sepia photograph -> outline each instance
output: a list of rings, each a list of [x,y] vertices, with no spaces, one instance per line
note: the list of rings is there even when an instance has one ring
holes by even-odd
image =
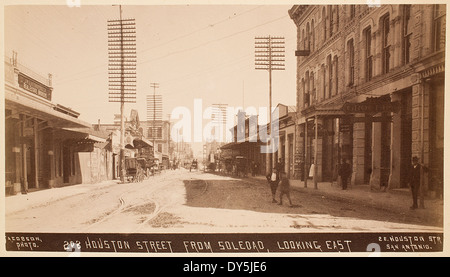
[[[115,3],[72,0],[68,1],[45,1],[35,4],[6,1],[3,6],[4,92],[2,130],[4,196],[4,244],[2,252],[5,256],[39,253],[54,255],[82,255],[108,252],[120,255],[145,253],[176,254],[243,254],[364,253],[368,255],[402,254],[419,252],[425,255],[445,256],[444,238],[445,228],[444,151],[446,16],[447,5],[443,2],[415,4],[393,4],[370,1],[357,4],[333,3],[319,5],[283,2],[199,3],[119,1]],[[230,271],[230,267],[204,268],[189,263],[184,271]],[[251,264],[250,270],[263,270],[264,264]]]

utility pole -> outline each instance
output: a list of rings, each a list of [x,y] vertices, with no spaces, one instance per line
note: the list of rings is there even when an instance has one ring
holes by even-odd
[[[156,143],[156,136],[157,130],[156,123],[157,119],[162,121],[162,95],[156,95],[156,89],[159,88],[159,83],[150,83],[150,87],[153,88],[153,95],[147,95],[147,119],[148,121],[152,120],[152,138],[154,153],[156,152],[155,141]]]
[[[109,61],[108,65],[109,77],[109,102],[119,102],[120,104],[120,165],[120,180],[124,183],[125,175],[125,162],[124,151],[125,147],[124,142],[125,129],[124,122],[124,103],[136,103],[136,97],[136,38],[135,19],[122,19],[122,8],[119,4],[120,16],[120,20],[108,20],[108,39]]]
[[[270,127],[267,133],[271,134],[272,122],[272,70],[285,70],[285,41],[284,37],[274,37],[269,35],[264,37],[255,37],[255,70],[267,70],[269,73],[269,123]],[[266,162],[266,172],[270,171],[272,167],[272,161],[268,161],[270,162]],[[270,154],[269,152],[266,159],[270,159]],[[270,144],[272,144],[272,140],[270,140]]]
[[[171,158],[173,163],[173,151],[171,151],[171,114],[169,114],[171,113],[167,114],[168,118],[168,135],[167,133],[168,141],[168,151],[169,161],[169,165],[170,167],[170,162]]]

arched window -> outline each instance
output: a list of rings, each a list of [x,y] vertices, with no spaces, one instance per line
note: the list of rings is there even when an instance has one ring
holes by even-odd
[[[372,78],[373,70],[373,66],[372,45],[372,35],[371,28],[369,25],[364,31],[365,52],[365,57],[364,61],[365,73],[366,81],[370,81]]]
[[[306,42],[306,46],[305,50],[311,50],[311,46],[310,43],[311,45],[310,34],[310,28],[309,21],[306,26],[306,36],[305,40]]]
[[[382,30],[382,38],[381,36],[382,44],[382,73],[385,74],[389,72],[390,66],[390,18],[388,13],[387,15],[383,16],[380,21]]]

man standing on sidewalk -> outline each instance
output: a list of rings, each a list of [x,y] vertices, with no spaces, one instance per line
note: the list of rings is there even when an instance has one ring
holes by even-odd
[[[421,175],[422,171],[426,171],[429,169],[424,166],[420,164],[419,165],[419,161],[418,157],[414,156],[412,159],[412,165],[410,169],[409,176],[409,184],[411,188],[413,200],[413,205],[409,208],[412,209],[417,209],[418,205],[417,201],[421,183]]]
[[[271,189],[272,197],[272,203],[277,203],[276,198],[275,200],[276,193],[278,186],[279,181],[280,181],[279,177],[279,173],[278,173],[276,168],[273,168],[273,171],[269,173],[266,177]]]
[[[348,159],[343,159],[343,164],[341,165],[338,173],[341,177],[342,189],[344,190],[348,189],[347,188],[348,181],[352,173],[352,169],[350,164],[348,163]]]

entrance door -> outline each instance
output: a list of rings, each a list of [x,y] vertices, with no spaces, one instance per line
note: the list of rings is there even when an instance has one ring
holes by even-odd
[[[65,146],[63,148],[63,182],[65,183],[69,183],[70,171],[70,151],[69,147]]]
[[[402,103],[401,110],[401,153],[400,176],[400,186],[403,188],[408,187],[408,180],[409,168],[411,164],[412,148],[412,94],[411,89],[402,94],[401,103]]]
[[[380,168],[380,186],[385,187],[389,186],[388,185],[389,178],[390,172],[390,166],[391,148],[390,150],[391,144],[391,122],[382,122],[381,125],[382,134],[381,137],[381,145]],[[386,116],[388,115],[383,115]]]
[[[367,184],[370,182],[370,178],[372,171],[372,123],[368,117],[370,116],[366,116],[365,131],[364,144],[365,142],[364,155],[364,164],[365,168],[364,173],[364,183]]]

